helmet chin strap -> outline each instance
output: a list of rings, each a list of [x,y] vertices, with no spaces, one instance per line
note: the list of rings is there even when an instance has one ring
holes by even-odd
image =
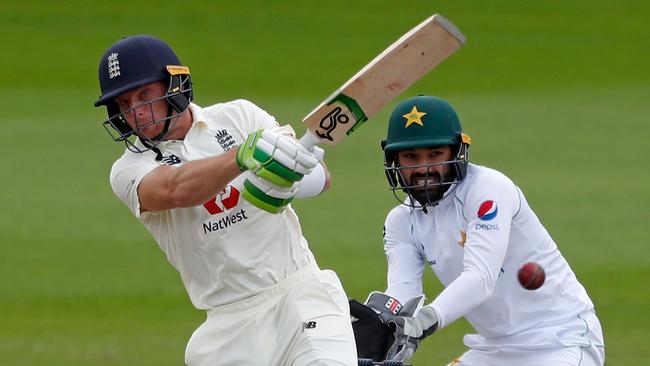
[[[140,140],[144,146],[156,153],[156,161],[161,161],[163,157],[162,154],[158,148],[152,144],[147,141],[162,141],[169,133],[169,127],[171,124],[172,117],[174,109],[167,102],[167,118],[165,118],[165,125],[160,133],[150,139],[145,139],[141,138]]]
[[[161,161],[163,157],[161,151],[156,147],[148,143],[146,139],[140,139],[143,145],[156,154],[156,156],[155,160],[157,161]]]

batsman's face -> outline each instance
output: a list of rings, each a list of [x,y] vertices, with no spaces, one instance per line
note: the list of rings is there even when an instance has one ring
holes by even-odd
[[[449,164],[444,164],[452,159],[452,148],[449,146],[437,146],[435,147],[428,147],[400,150],[397,155],[401,173],[411,195],[422,203],[433,200],[439,200],[448,188],[439,183],[448,182],[452,179],[449,171]]]
[[[164,123],[157,123],[166,117],[168,112],[168,105],[165,99],[167,89],[164,82],[158,81],[143,86],[120,95],[115,100],[120,109],[129,126],[140,135],[149,139],[153,138],[162,132],[164,128]]]

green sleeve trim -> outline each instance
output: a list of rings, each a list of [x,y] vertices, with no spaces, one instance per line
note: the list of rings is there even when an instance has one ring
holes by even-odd
[[[521,191],[518,187],[515,187],[515,191],[516,190],[519,203],[518,208],[516,212],[513,216],[514,219],[517,216],[521,210],[522,206],[522,201],[523,201],[522,197],[523,193]]]
[[[454,198],[460,203],[461,207],[461,212],[465,221],[469,222],[469,221],[466,217],[464,211],[464,202],[459,199],[458,196],[454,195]]]

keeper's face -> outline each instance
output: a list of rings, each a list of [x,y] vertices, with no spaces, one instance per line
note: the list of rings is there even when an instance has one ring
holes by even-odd
[[[422,203],[440,200],[448,187],[442,184],[453,180],[449,163],[452,159],[452,150],[451,146],[434,146],[400,150],[397,154],[399,169],[407,189],[412,196]]]
[[[150,83],[136,89],[126,92],[114,99],[129,126],[139,135],[151,139],[160,134],[164,128],[164,123],[160,123],[167,117],[168,111],[168,104],[165,97],[167,89],[163,81]]]
[[[448,165],[443,163],[452,160],[452,150],[450,146],[438,146],[434,147],[426,147],[402,150],[398,151],[398,161],[403,174],[410,186],[421,182],[424,185],[423,179],[429,175],[427,179],[432,180],[431,183],[440,183],[442,177],[449,169]]]

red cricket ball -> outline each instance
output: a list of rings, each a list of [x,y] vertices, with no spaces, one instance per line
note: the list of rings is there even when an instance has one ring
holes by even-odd
[[[544,270],[538,263],[532,262],[528,262],[523,265],[519,270],[517,275],[520,283],[525,289],[530,290],[535,290],[541,287],[545,280],[545,274]]]

